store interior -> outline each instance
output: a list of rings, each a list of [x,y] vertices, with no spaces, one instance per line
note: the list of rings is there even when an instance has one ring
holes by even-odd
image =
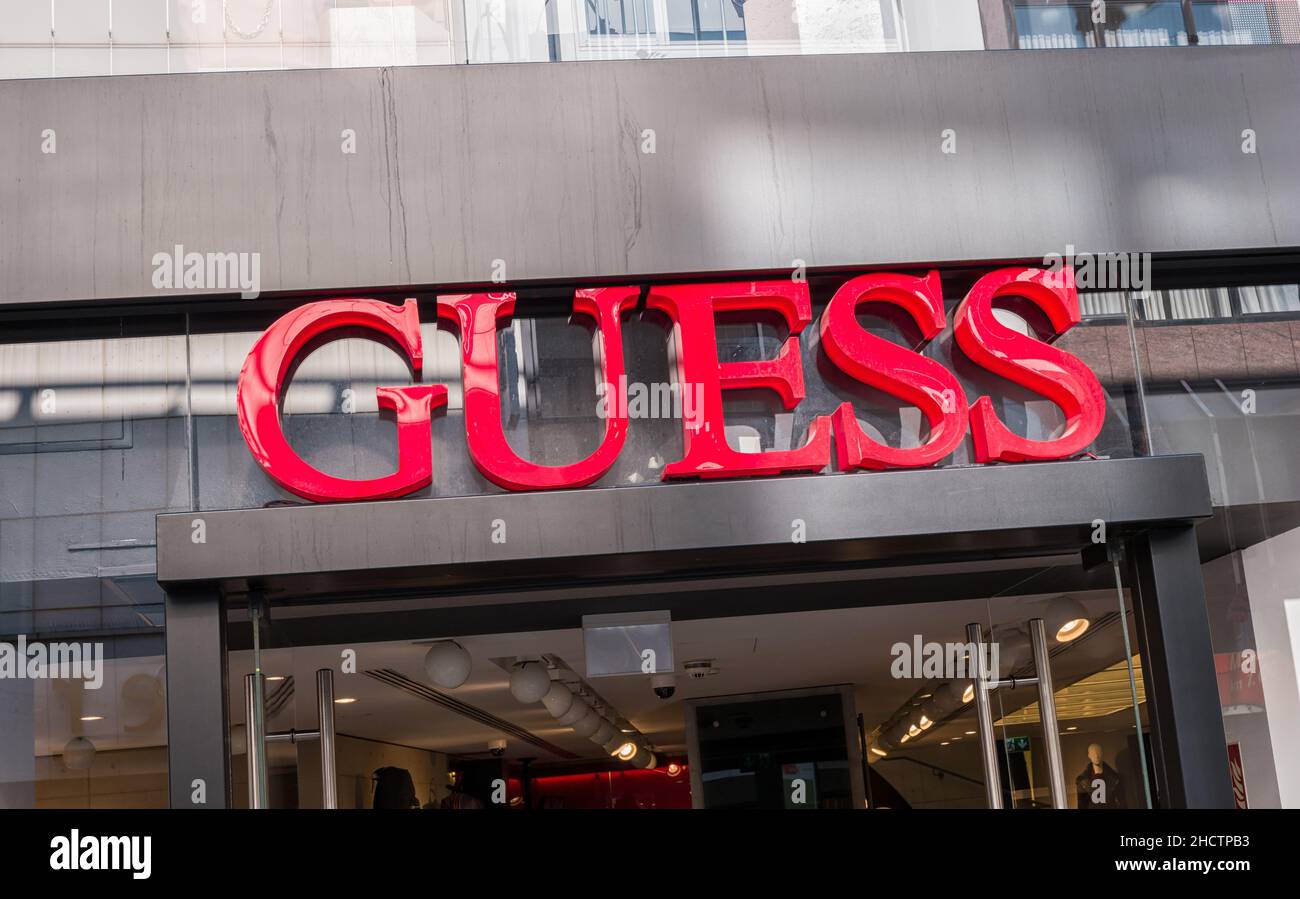
[[[937,662],[930,645],[961,644],[971,622],[993,636],[998,674],[1005,681],[1034,675],[1028,622],[1041,617],[1046,624],[1068,808],[1146,807],[1150,747],[1141,664],[1127,590],[1122,617],[1118,593],[1102,589],[698,618],[671,617],[671,673],[641,673],[594,676],[588,662],[604,665],[581,618],[568,627],[261,649],[268,733],[282,735],[267,745],[268,806],[321,807],[320,744],[287,736],[317,728],[317,671],[332,670],[338,804],[341,808],[413,808],[974,808],[988,805],[974,703],[951,653]],[[1005,807],[1051,807],[1050,783],[1036,685],[1004,686],[989,695]],[[236,648],[229,656],[233,793],[236,806],[249,802],[244,683],[253,669],[253,651]],[[1041,569],[1025,568],[1030,585]]]

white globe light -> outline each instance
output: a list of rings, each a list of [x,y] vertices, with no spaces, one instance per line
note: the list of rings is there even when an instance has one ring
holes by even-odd
[[[592,711],[585,701],[580,698],[575,696],[568,710],[562,715],[557,718],[558,723],[564,726],[569,727]]]
[[[549,671],[543,663],[530,661],[516,664],[510,674],[510,692],[518,702],[528,704],[540,702],[552,686]]]
[[[88,738],[77,736],[68,741],[63,750],[63,759],[65,767],[69,770],[83,771],[88,770],[92,767],[96,753],[95,745]]]
[[[469,653],[455,641],[443,641],[434,644],[427,652],[424,661],[424,669],[429,680],[436,685],[448,689],[454,689],[464,684],[468,679],[472,664],[472,660]]]
[[[596,712],[588,707],[586,715],[576,721],[572,726],[573,731],[578,737],[588,738],[594,734],[598,728],[602,719]]]
[[[572,692],[563,684],[559,682],[552,682],[550,687],[541,700],[549,713],[557,719],[564,715],[573,705],[574,699]]]

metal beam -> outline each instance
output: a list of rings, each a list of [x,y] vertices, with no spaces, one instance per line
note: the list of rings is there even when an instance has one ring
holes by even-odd
[[[1202,576],[1194,527],[1186,525],[1152,530],[1130,542],[1132,572],[1136,575],[1135,608],[1154,751],[1156,790],[1164,807],[1187,808],[1233,808],[1234,804]]]
[[[219,594],[214,588],[192,587],[169,588],[165,602],[166,619],[168,746],[170,802],[172,808],[226,808],[230,806],[230,749],[228,732],[227,663],[225,640],[225,619]]]
[[[1200,456],[1158,457],[764,479],[226,511],[158,515],[158,581],[163,584],[221,581],[244,587],[303,586],[316,591],[353,583],[372,589],[433,586],[487,579],[498,585],[521,579],[658,576],[727,564],[760,566],[953,557],[976,554],[1030,554],[1087,544],[1096,519],[1118,534],[1161,523],[1191,521],[1211,515],[1211,500]],[[197,519],[204,521],[205,543],[191,540]]]

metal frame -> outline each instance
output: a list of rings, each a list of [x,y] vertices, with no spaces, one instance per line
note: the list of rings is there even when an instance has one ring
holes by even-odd
[[[224,658],[227,623],[220,596],[265,590],[273,608],[291,615],[277,630],[301,639],[319,622],[337,621],[359,639],[384,639],[366,619],[383,619],[390,630],[418,623],[425,637],[508,620],[515,631],[577,625],[581,614],[664,607],[683,617],[727,617],[790,608],[792,572],[824,586],[834,607],[896,603],[899,588],[919,587],[912,602],[946,598],[923,573],[890,578],[890,566],[976,559],[1009,559],[1077,553],[1089,545],[1095,518],[1106,521],[1111,539],[1128,542],[1127,558],[1138,576],[1134,602],[1157,734],[1155,774],[1164,805],[1231,806],[1224,742],[1193,523],[1213,513],[1201,457],[1167,457],[791,478],[240,511],[162,514],[158,518],[158,578],[168,593],[169,697],[173,804],[184,804],[179,786],[195,770],[211,771],[228,794]],[[465,539],[498,516],[512,520],[510,547]],[[792,546],[787,525],[792,516],[806,519],[809,541]],[[426,604],[414,618],[388,608],[403,596]],[[207,545],[190,543],[190,523],[198,516],[207,520]],[[687,584],[706,572],[714,581],[693,592]],[[862,569],[854,575],[825,577],[825,568]],[[342,616],[322,595],[347,597]],[[363,592],[378,614],[361,615]],[[846,735],[855,729],[846,703]],[[959,495],[961,503],[933,501]],[[881,589],[861,590],[863,580]]]

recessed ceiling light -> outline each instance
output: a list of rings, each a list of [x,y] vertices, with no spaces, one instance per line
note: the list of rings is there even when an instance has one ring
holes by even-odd
[[[975,735],[977,731],[971,730],[965,732],[965,735]]]
[[[940,743],[940,746],[945,746],[949,745],[949,741],[944,741]]]
[[[285,676],[279,675],[270,675],[266,677],[267,682],[272,682],[281,681],[285,680]]]
[[[80,717],[80,721],[85,722],[92,722],[99,721],[103,720],[103,716],[93,715],[89,715]]]
[[[341,697],[334,700],[335,704],[350,704],[356,702],[356,698],[350,697]]]
[[[1077,730],[1077,726],[1069,726],[1068,728],[1067,726],[1067,731],[1075,731]]]

